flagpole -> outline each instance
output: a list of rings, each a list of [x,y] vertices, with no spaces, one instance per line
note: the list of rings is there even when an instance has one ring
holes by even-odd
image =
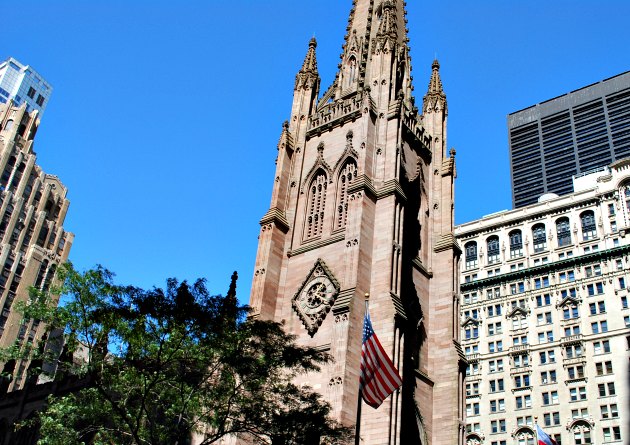
[[[362,398],[362,390],[360,384],[358,393],[357,412],[357,417],[355,431],[355,445],[360,445],[360,434],[361,420]],[[365,293],[365,307],[366,315],[369,311],[369,293]],[[361,344],[363,349],[363,337]],[[361,335],[363,336],[363,328]]]
[[[534,422],[535,422],[534,426],[535,440],[535,444],[537,445],[539,444],[538,431],[538,425],[537,421],[538,417],[536,416],[534,416]]]

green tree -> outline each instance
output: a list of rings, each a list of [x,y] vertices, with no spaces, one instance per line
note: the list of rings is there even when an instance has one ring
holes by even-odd
[[[236,298],[236,272],[226,297],[209,295],[203,279],[190,284],[170,278],[165,289],[145,290],[114,285],[112,273],[100,267],[80,274],[67,264],[59,270],[62,287],[51,292],[63,295],[61,306],[56,307],[49,295],[33,290],[31,301],[24,309],[26,317],[44,320],[51,330],[62,328],[66,334],[64,350],[57,362],[57,375],[71,375],[89,380],[89,386],[65,397],[51,398],[47,409],[39,414],[40,444],[187,444],[193,432],[202,435],[204,444],[211,444],[230,434],[246,436],[254,443],[281,445],[346,443],[351,431],[330,418],[330,406],[315,392],[291,383],[298,374],[316,370],[330,359],[326,354],[296,345],[294,337],[286,334],[278,323],[247,318],[247,308],[238,305]],[[56,349],[47,347],[45,353]]]

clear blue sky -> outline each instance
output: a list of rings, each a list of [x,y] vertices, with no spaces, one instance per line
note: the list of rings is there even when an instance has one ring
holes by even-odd
[[[101,263],[116,273],[119,281],[145,287],[162,286],[168,276],[191,280],[206,276],[212,293],[226,293],[232,270],[240,272],[238,291],[241,301],[248,301],[256,250],[259,220],[269,205],[277,143],[283,121],[288,118],[295,74],[300,67],[310,38],[316,36],[322,91],[330,84],[338,63],[351,0],[122,1],[24,1],[3,23],[0,58],[11,56],[34,67],[55,87],[34,146],[44,171],[58,175],[68,188],[71,205],[64,227],[77,234],[70,258],[81,269]],[[433,1],[408,0],[408,12],[416,99],[420,101],[427,87],[432,59],[437,55],[449,104],[448,144],[457,149],[456,220],[459,224],[511,206],[506,114],[630,69],[629,0]]]

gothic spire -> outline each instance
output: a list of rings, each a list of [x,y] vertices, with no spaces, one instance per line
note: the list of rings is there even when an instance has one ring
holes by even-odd
[[[446,115],[447,113],[447,107],[446,96],[443,90],[442,84],[439,72],[440,65],[437,59],[434,59],[432,66],[432,72],[428,87],[428,91],[423,100],[423,113],[443,110]]]
[[[316,51],[315,51],[317,44],[315,37],[312,37],[309,43],[309,47],[302,66],[296,77],[295,89],[305,88],[309,88],[315,85],[315,83],[319,81],[316,56]]]

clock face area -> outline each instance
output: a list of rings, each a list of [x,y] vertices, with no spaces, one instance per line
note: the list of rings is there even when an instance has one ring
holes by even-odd
[[[336,281],[322,260],[318,260],[313,268],[294,297],[292,306],[310,335],[313,336],[323,321],[333,305],[339,291],[339,287]]]

